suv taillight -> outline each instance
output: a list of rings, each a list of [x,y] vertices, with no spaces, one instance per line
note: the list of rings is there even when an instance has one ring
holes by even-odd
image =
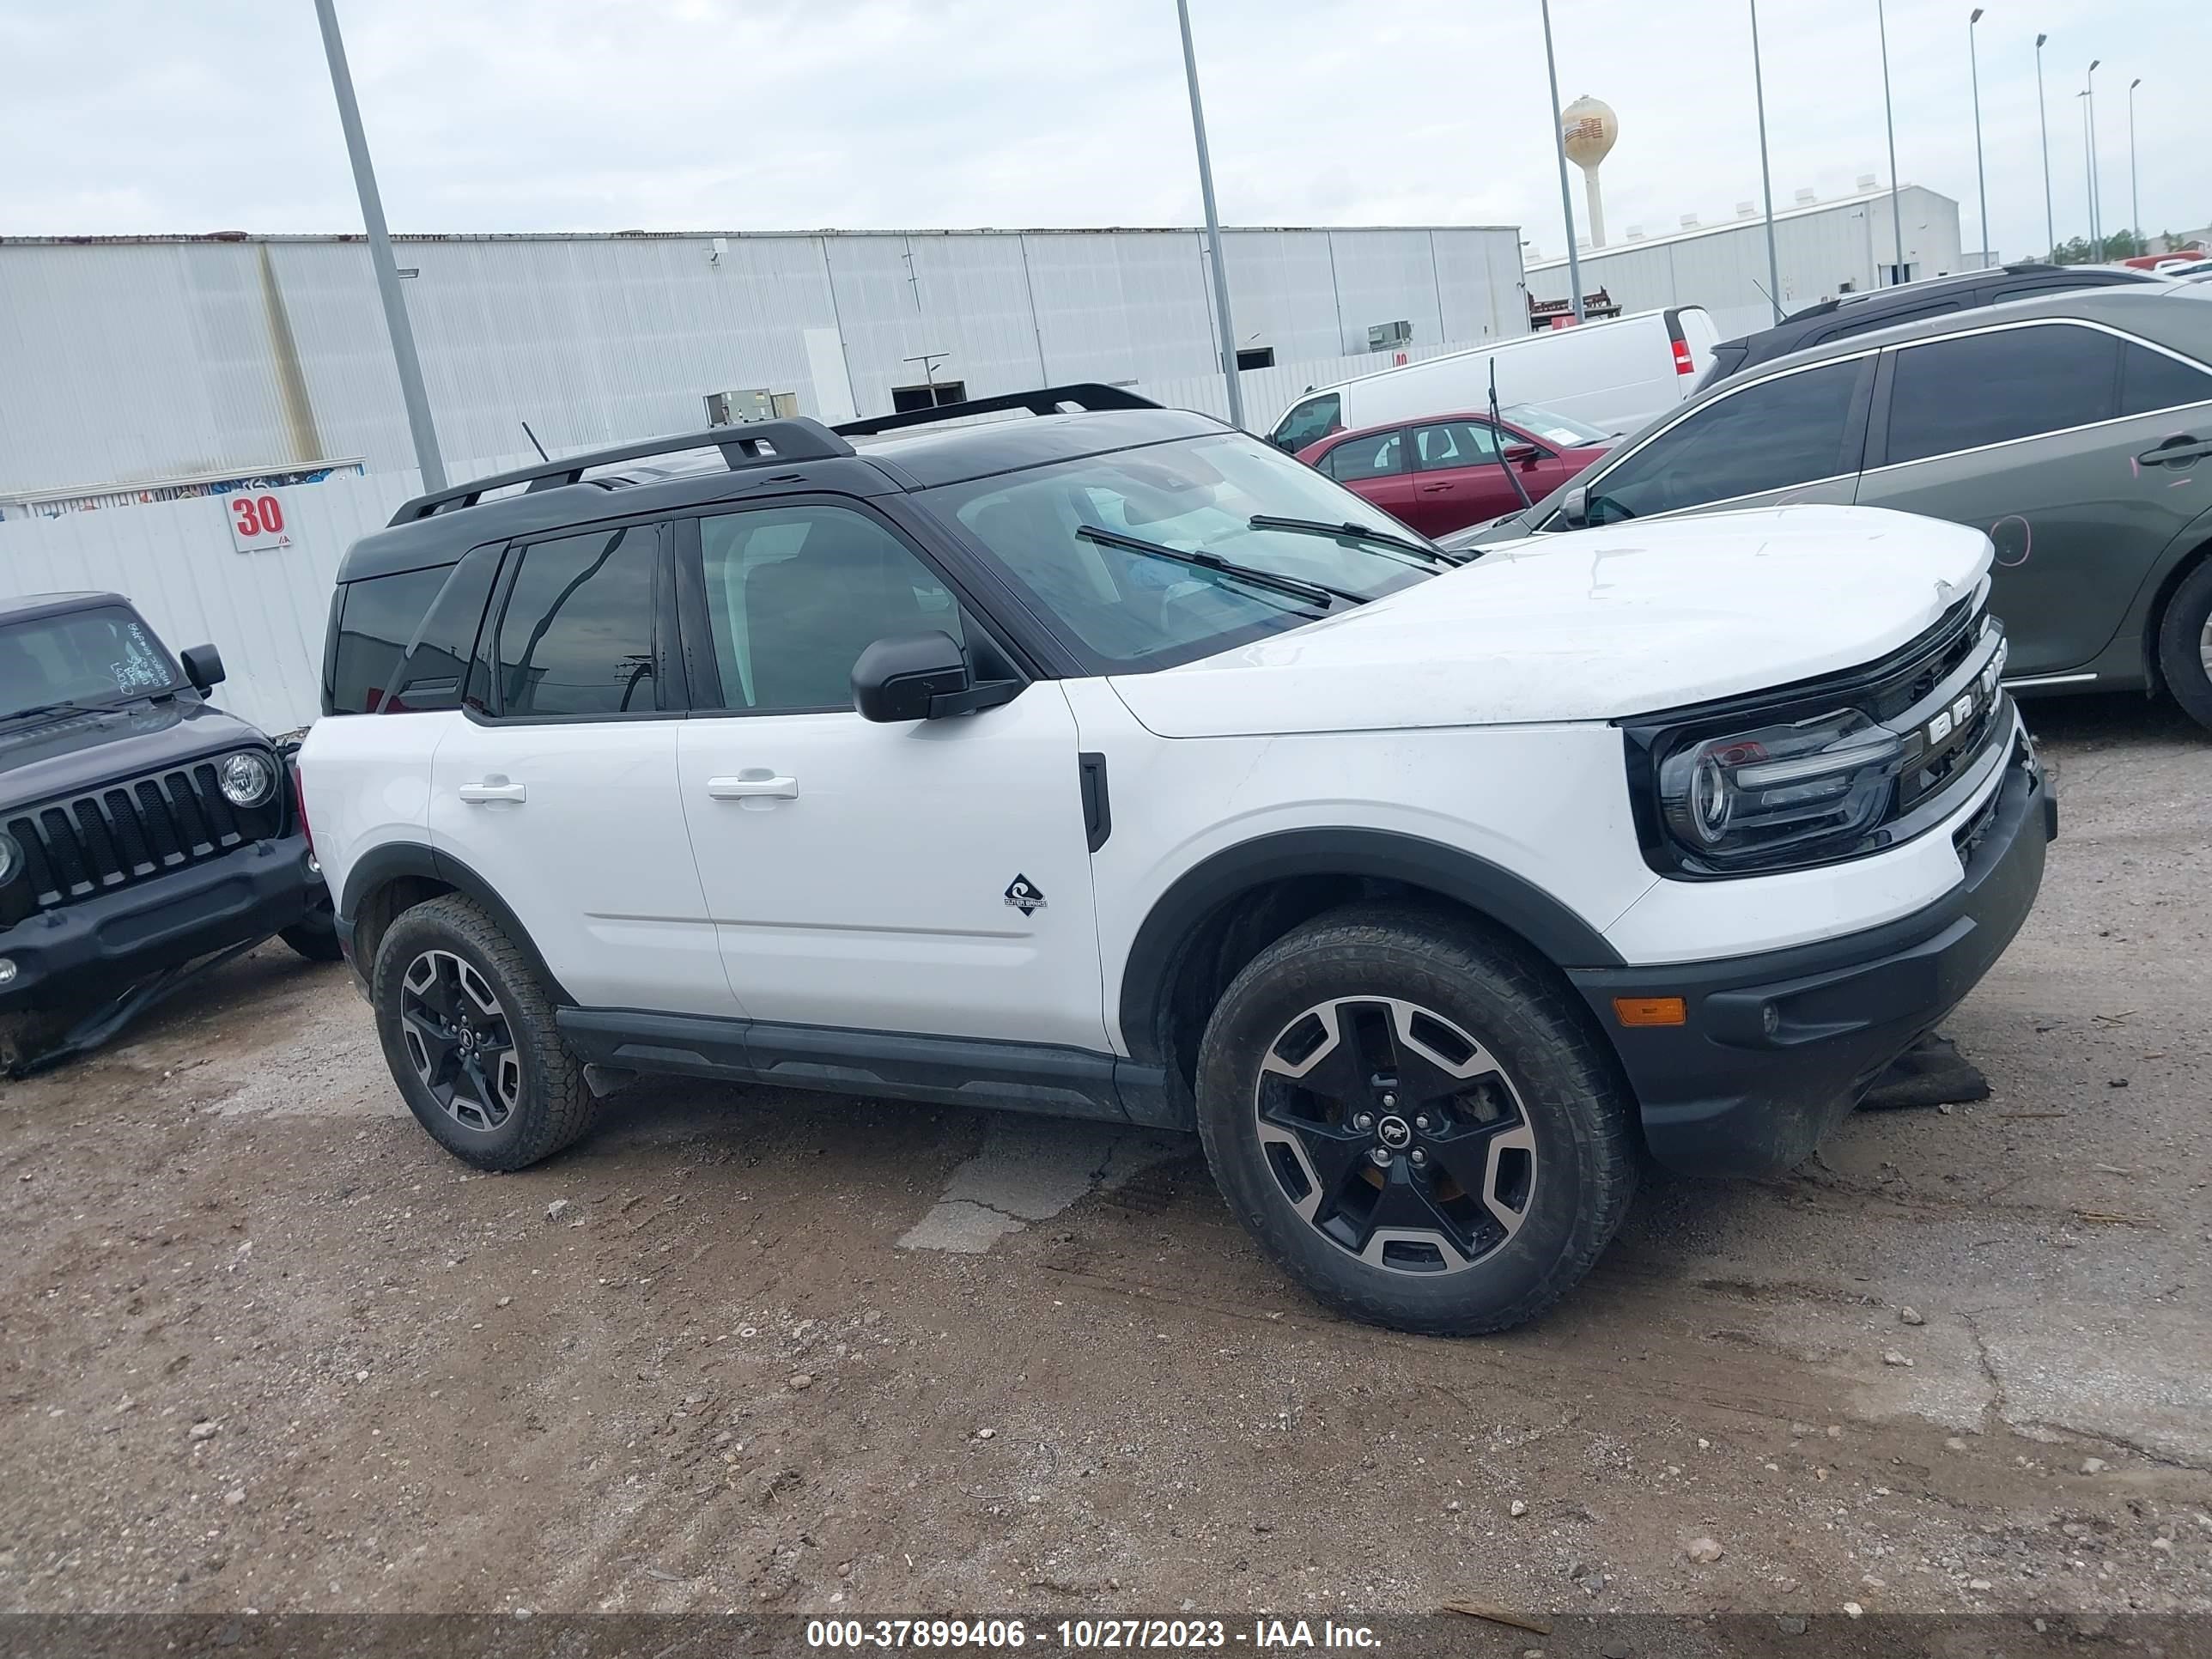
[[[1696,372],[1691,349],[1686,340],[1677,338],[1673,341],[1672,346],[1675,371],[1678,375],[1691,375]]]

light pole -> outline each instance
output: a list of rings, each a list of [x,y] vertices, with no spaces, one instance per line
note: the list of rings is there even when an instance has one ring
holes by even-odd
[[[2036,38],[2036,52],[2035,58],[2046,212],[2046,228],[2047,245],[2055,258],[2057,246],[2051,174],[2047,118],[2041,63],[2041,53],[2048,36],[2039,32]]]
[[[2101,198],[2097,172],[2094,93],[2094,73],[2102,60],[2091,60],[2087,75],[2085,89],[2089,153],[2088,169],[2092,233],[2096,263],[2102,262],[2104,249],[2101,215]]]
[[[2129,88],[2128,115],[2130,196],[2130,230],[2134,253],[2140,255],[2145,251],[2141,227],[2133,107],[2135,89],[2142,84],[2141,76],[2130,81]]]
[[[1880,38],[1889,157],[1892,176],[1893,215],[1895,254],[1892,280],[1893,284],[1905,281],[1901,220],[1901,191],[1897,167],[1893,113],[1887,50],[1886,16],[1881,0],[1877,0],[1877,13]]]
[[[1243,405],[1236,361],[1236,337],[1231,320],[1229,291],[1187,0],[1177,0],[1197,158],[1211,258],[1214,298],[1231,425],[1242,428],[1244,423]]]
[[[353,170],[404,403],[425,493],[444,490],[447,482],[409,319],[356,99],[332,0],[316,0],[316,8],[342,126]]]
[[[1783,319],[1769,160],[1764,106],[1756,0],[1749,0],[1752,44],[1765,216],[1765,236],[1770,270],[1770,302],[1776,323]]]
[[[2091,222],[2089,240],[2092,250],[2088,263],[2099,263],[2094,226],[2094,154],[2087,100],[2090,95],[2087,90],[2077,92],[2077,99],[2081,100],[2084,118],[2085,164]]]
[[[1559,182],[1565,230],[1572,314],[1577,325],[1584,320],[1583,300],[1579,275],[1579,264],[1575,222],[1570,191],[1562,110],[1559,100],[1548,0],[1540,1]]]
[[[1976,140],[1978,187],[1980,203],[1982,266],[1988,269],[1990,254],[1982,128],[1978,101],[1978,50],[1976,38],[1976,27],[1984,13],[1983,8],[1976,8],[1970,13],[1969,27],[1970,65],[1972,89],[1972,104]]]

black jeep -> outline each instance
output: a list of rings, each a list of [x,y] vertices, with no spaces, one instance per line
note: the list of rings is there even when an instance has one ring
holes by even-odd
[[[175,659],[124,597],[82,592],[0,599],[0,1067],[13,1075],[94,1046],[210,957],[220,961],[278,933],[300,954],[320,961],[338,957],[326,889],[298,813],[286,756],[258,729],[211,706],[206,694],[225,677],[216,649],[201,645]]]

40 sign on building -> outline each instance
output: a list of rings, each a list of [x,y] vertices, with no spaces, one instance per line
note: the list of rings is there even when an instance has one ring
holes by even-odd
[[[281,498],[272,493],[246,490],[226,496],[224,503],[228,514],[233,547],[239,553],[288,550],[294,543]]]

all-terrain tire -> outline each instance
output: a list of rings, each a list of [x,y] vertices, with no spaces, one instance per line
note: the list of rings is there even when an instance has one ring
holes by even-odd
[[[1269,1255],[1321,1301],[1357,1319],[1409,1332],[1456,1336],[1502,1331],[1540,1315],[1583,1278],[1621,1225],[1636,1184],[1639,1147],[1626,1089],[1565,986],[1515,948],[1471,923],[1409,905],[1370,903],[1328,912],[1267,947],[1237,975],[1213,1012],[1201,1044],[1196,1078],[1197,1122],[1210,1165],[1233,1210]],[[1306,1046],[1327,1059],[1336,1046],[1316,1010],[1334,1006],[1335,1029],[1369,1030],[1352,1061],[1368,1060],[1376,1020],[1389,1029],[1382,1046],[1396,1055],[1386,1076],[1415,1075],[1437,1052],[1470,1068],[1494,1063],[1480,1085],[1423,1119],[1448,1130],[1455,1118],[1504,1121],[1492,1102],[1510,1097],[1531,1148],[1516,1229],[1484,1251],[1480,1234],[1469,1232],[1455,1271],[1423,1270],[1425,1252],[1440,1269],[1453,1260],[1443,1249],[1370,1241],[1383,1259],[1371,1262],[1317,1224],[1345,1209],[1324,1200],[1312,1220],[1300,1213],[1324,1164],[1287,1150],[1275,1115],[1263,1140],[1261,1106],[1279,1114],[1284,1089],[1304,1089],[1262,1071]],[[1430,1194],[1466,1191],[1447,1175],[1451,1152],[1441,1142],[1425,1158]],[[1412,1141],[1384,1165],[1413,1182]],[[1381,1188],[1386,1179],[1352,1161],[1348,1179]],[[1301,1092],[1296,1111],[1336,1111]],[[1409,1132],[1410,1117],[1395,1125],[1379,1120],[1375,1133]],[[1408,1036],[1425,1045],[1407,1056]]]
[[[2201,725],[2212,729],[2212,665],[2206,659],[2212,647],[2212,561],[2208,556],[2184,580],[2168,601],[2159,628],[2157,647],[2160,677],[2180,706]]]
[[[477,1168],[510,1172],[536,1164],[577,1141],[591,1127],[596,1099],[584,1079],[584,1066],[560,1042],[552,1002],[526,955],[483,909],[464,897],[449,894],[407,909],[389,926],[379,945],[372,979],[372,997],[379,1035],[395,1082],[420,1124],[448,1151]],[[501,1121],[472,1127],[445,1105],[421,1074],[401,1026],[404,981],[418,961],[432,951],[459,959],[481,978],[506,1025],[520,1074],[520,1086]]]

